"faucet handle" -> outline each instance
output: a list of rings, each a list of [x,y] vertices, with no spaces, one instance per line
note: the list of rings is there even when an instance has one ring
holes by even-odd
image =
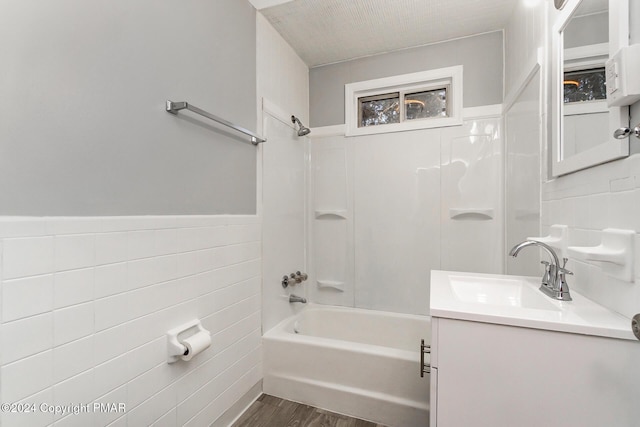
[[[558,270],[559,274],[566,274],[571,275],[575,274],[573,272],[568,270],[563,267],[558,268]]]
[[[281,283],[283,288],[287,288],[288,286],[292,286],[297,284],[301,282],[301,279],[292,273],[290,276],[284,275]]]
[[[546,274],[550,274],[552,271],[552,265],[550,262],[546,261],[540,261],[541,264],[545,266],[545,270]]]
[[[288,287],[290,283],[289,282],[289,277],[286,275],[284,275],[281,284],[283,288],[284,288]]]
[[[301,278],[294,273],[291,273],[290,275],[290,279],[289,279],[292,283],[293,284],[298,284],[302,282]]]
[[[572,272],[563,267],[558,267],[558,281],[559,279],[558,290],[560,291],[559,296],[560,294],[561,298],[557,298],[565,301],[571,301],[572,299],[570,294],[569,287],[566,281],[566,275],[573,275],[573,272]],[[566,265],[566,257],[564,260],[564,265]]]
[[[545,269],[544,274],[541,280],[541,284],[549,286],[551,279],[551,275],[556,273],[552,273],[551,268],[551,263],[547,261],[541,261],[540,263],[544,265]]]
[[[565,267],[568,261],[568,258],[563,258],[563,262],[562,267],[559,267],[558,269],[558,273],[563,274],[567,274],[571,275],[575,274],[573,272],[566,269]]]

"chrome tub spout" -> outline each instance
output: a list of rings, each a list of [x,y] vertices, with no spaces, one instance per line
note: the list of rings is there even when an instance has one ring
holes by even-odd
[[[300,297],[296,295],[292,294],[289,297],[289,302],[292,303],[307,303],[307,302],[306,298]]]

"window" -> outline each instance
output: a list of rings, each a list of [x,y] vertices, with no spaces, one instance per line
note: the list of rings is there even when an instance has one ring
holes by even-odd
[[[568,158],[579,153],[583,153],[596,147],[610,137],[609,128],[609,110],[606,99],[606,83],[604,63],[608,57],[608,44],[581,46],[564,50],[563,89],[563,104],[561,110],[562,154],[564,158]]]
[[[346,135],[351,136],[457,125],[462,124],[462,66],[441,69],[349,84],[345,85],[345,111]]]
[[[400,112],[399,105],[400,95],[397,93],[385,94],[359,98],[359,127],[372,126],[384,124],[396,123],[400,123]]]
[[[587,101],[606,100],[606,88],[605,67],[592,69],[564,72],[564,103],[583,102]]]
[[[405,115],[405,119],[410,120],[437,117],[448,117],[447,91],[447,87],[443,87],[438,89],[408,94],[404,98]]]

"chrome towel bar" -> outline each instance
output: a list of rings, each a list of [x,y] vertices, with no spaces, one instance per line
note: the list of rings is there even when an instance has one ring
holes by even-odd
[[[250,131],[240,126],[234,124],[217,116],[192,105],[185,101],[179,102],[175,102],[168,100],[166,102],[166,112],[176,115],[178,111],[186,109],[224,125],[251,137],[251,143],[256,146],[260,143],[266,142],[266,139],[262,138]]]

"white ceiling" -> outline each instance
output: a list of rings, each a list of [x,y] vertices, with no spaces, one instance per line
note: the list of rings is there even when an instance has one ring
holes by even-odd
[[[461,37],[504,29],[518,0],[250,0],[254,5],[293,48],[309,67],[317,66]]]

